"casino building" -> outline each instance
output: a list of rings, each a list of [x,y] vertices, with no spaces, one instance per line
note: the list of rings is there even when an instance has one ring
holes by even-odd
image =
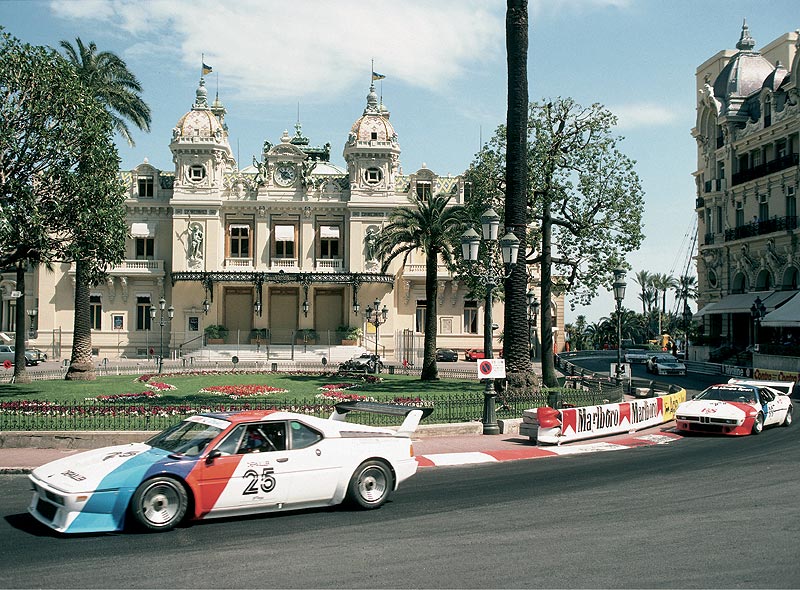
[[[346,170],[330,162],[331,144],[312,146],[298,122],[293,135],[285,131],[275,144],[265,141],[260,159],[241,169],[231,149],[223,104],[217,99],[209,101],[205,80],[201,77],[193,106],[172,128],[170,144],[175,170],[158,170],[146,161],[122,176],[129,190],[125,204],[130,232],[124,261],[111,269],[106,282],[91,291],[92,340],[98,359],[143,358],[163,353],[174,358],[210,348],[204,335],[210,326],[223,326],[217,347],[271,357],[293,345],[327,348],[349,342],[343,327],[361,328],[360,345],[372,351],[376,348],[390,361],[419,360],[426,310],[424,257],[417,253],[404,263],[397,261],[383,274],[371,244],[394,208],[409,205],[409,195],[451,194],[453,204],[463,203],[469,187],[461,176],[441,176],[424,167],[409,175],[402,172],[399,140],[388,111],[371,85],[362,115],[355,120],[344,141],[343,154]],[[62,265],[53,271],[32,267],[26,278],[26,307],[29,311],[29,347],[38,347],[55,359],[69,358],[72,342],[75,265]],[[441,265],[438,272],[438,347],[458,349],[483,347],[483,301],[471,298],[466,288]],[[15,276],[2,274],[0,331],[14,332]],[[376,303],[387,308],[386,322],[377,328],[366,320],[365,312]],[[556,303],[556,347],[563,347],[563,299]],[[497,303],[493,318],[502,322],[502,303]],[[163,323],[158,301],[163,299]]]

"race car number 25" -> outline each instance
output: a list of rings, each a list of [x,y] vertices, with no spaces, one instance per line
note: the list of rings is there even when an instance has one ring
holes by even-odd
[[[249,480],[243,492],[243,495],[259,494],[259,489],[265,493],[271,492],[275,487],[276,481],[273,476],[274,468],[264,468],[260,474],[254,469],[247,470],[244,474],[244,478]]]

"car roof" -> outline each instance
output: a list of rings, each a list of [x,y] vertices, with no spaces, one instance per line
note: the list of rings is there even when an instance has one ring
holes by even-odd
[[[787,393],[791,394],[796,383],[792,381],[780,381],[758,380],[732,378],[727,382],[730,384],[747,384],[757,386],[765,386],[779,391],[783,393]]]

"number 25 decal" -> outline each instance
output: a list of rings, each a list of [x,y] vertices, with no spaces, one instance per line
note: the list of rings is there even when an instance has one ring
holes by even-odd
[[[275,470],[272,468],[264,468],[260,476],[256,470],[252,469],[245,472],[243,477],[250,480],[242,494],[245,495],[257,494],[260,486],[260,490],[266,493],[271,492],[275,487],[276,481],[272,474]]]

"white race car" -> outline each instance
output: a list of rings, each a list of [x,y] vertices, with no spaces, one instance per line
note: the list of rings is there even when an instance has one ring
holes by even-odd
[[[748,384],[758,386],[765,386],[778,391],[782,394],[791,396],[795,386],[795,381],[775,381],[755,380],[749,379],[731,378],[727,383],[736,384]]]
[[[131,520],[146,530],[162,531],[172,529],[185,518],[200,519],[334,505],[346,500],[364,509],[379,508],[400,484],[418,470],[410,438],[419,423],[433,409],[365,402],[341,402],[329,419],[276,410],[255,410],[194,415],[145,442],[111,447],[84,452],[40,466],[30,476],[35,491],[28,511],[40,522],[63,534],[122,530]],[[353,410],[406,416],[398,430],[347,423],[344,415]]]
[[[760,434],[765,426],[775,424],[791,426],[793,407],[789,397],[769,387],[744,384],[725,383],[709,387],[689,401],[679,404],[675,415],[677,429],[684,432],[701,432],[734,435]]]
[[[631,364],[646,364],[648,360],[652,354],[652,351],[644,349],[630,349],[625,352],[624,357],[624,362]]]
[[[686,375],[686,365],[671,354],[669,353],[659,353],[649,357],[647,361],[647,371],[659,375]]]

